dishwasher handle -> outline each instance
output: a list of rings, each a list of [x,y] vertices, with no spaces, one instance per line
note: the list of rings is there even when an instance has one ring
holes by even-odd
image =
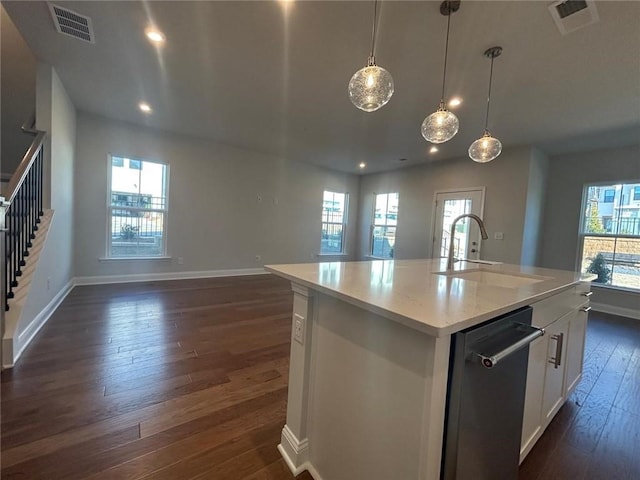
[[[480,360],[481,364],[486,368],[490,369],[497,365],[498,363],[514,353],[518,351],[545,334],[544,328],[540,328],[528,325],[521,325],[522,328],[526,327],[532,330],[531,333],[500,351],[491,355],[485,355],[479,352],[475,354]]]

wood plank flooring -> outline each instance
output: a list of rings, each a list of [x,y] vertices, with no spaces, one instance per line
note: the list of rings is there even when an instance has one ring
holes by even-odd
[[[285,419],[292,296],[289,283],[271,275],[76,287],[23,354],[16,368],[1,373],[1,479],[155,479],[276,480],[293,478],[276,449]],[[585,375],[573,399],[565,406],[521,467],[521,479],[640,479],[640,361],[640,322],[592,313],[588,332]],[[311,480],[305,472],[298,479]]]
[[[292,294],[289,283],[267,274],[262,276],[80,287],[75,288],[35,339],[13,370],[2,372],[1,437],[2,479],[266,479],[293,479],[276,449],[285,417]],[[311,479],[307,473],[298,478]]]
[[[575,392],[559,412],[521,466],[519,480],[629,480],[640,479],[640,321],[591,311],[589,316],[583,377]]]

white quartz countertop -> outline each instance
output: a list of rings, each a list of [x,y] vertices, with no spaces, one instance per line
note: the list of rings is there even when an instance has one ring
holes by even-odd
[[[463,274],[459,277],[437,274],[446,270],[446,259],[426,259],[422,260],[377,260],[358,262],[335,262],[279,265],[266,265],[266,270],[316,291],[332,296],[359,307],[434,336],[445,336],[543,299],[581,282],[593,279],[594,275],[565,271],[506,264],[489,265],[461,262],[455,263],[454,274]]]

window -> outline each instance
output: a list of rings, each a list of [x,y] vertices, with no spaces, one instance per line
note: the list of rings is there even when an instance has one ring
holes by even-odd
[[[615,190],[609,189],[611,190],[605,190],[604,193],[604,203],[612,203],[614,202],[615,194]]]
[[[587,185],[585,188],[581,214],[580,242],[581,246],[581,272],[595,273],[598,277],[594,282],[602,284],[640,290],[640,205],[632,204],[629,199],[635,197],[635,192],[640,190],[640,183],[611,185]],[[610,202],[606,200],[608,191],[614,192],[614,201]],[[601,198],[600,194],[603,190],[605,194]]]
[[[161,163],[144,160],[136,160],[114,156],[110,157],[110,171],[108,201],[108,227],[107,258],[128,258],[157,257],[166,255],[167,186],[168,174],[168,166]]]
[[[374,198],[374,216],[372,226],[371,249],[371,256],[379,258],[394,258],[394,249],[398,211],[399,197],[399,193],[388,193],[386,194],[376,194]]]
[[[328,191],[324,191],[323,197],[322,220],[321,254],[340,254],[345,252],[345,237],[347,217],[346,211],[348,204],[348,194]]]
[[[634,186],[633,191],[633,201],[640,201],[640,186]]]

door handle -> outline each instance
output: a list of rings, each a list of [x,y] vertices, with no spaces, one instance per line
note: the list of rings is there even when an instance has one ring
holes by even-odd
[[[562,356],[563,342],[564,333],[559,333],[559,334],[551,336],[551,339],[556,340],[556,348],[555,357],[552,357],[549,361],[549,363],[553,364],[556,369],[561,365]]]
[[[475,354],[485,368],[492,368],[505,358],[527,346],[536,339],[544,335],[545,329],[523,324],[521,327],[525,327],[530,333],[504,349],[491,355],[487,355],[477,351]]]

